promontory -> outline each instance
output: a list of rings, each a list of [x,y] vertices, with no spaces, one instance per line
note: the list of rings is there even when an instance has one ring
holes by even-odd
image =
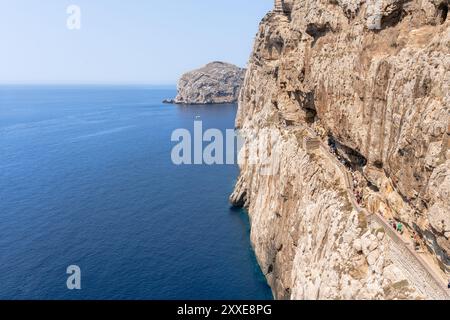
[[[244,79],[246,70],[229,63],[215,61],[201,68],[185,73],[178,82],[178,92],[176,98],[163,101],[166,103],[202,105],[205,104],[219,104],[236,103],[239,97],[240,90]]]

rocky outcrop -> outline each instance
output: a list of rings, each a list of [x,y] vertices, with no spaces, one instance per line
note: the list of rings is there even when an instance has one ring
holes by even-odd
[[[447,18],[449,0],[382,0],[374,1],[344,0],[281,0],[282,9],[269,13],[261,22],[240,98],[236,125],[246,140],[240,156],[241,174],[230,201],[248,208],[252,227],[251,238],[260,264],[276,297],[282,299],[386,299],[439,298],[439,294],[426,287],[425,280],[416,278],[418,273],[411,270],[421,264],[406,264],[396,255],[404,253],[386,234],[382,225],[370,222],[353,207],[346,191],[344,179],[323,153],[309,152],[302,141],[313,130],[326,141],[333,140],[339,156],[361,176],[364,192],[363,203],[372,213],[387,215],[403,223],[411,236],[415,232],[429,255],[427,261],[443,280],[450,270],[450,126],[450,24]]]
[[[184,74],[179,81],[178,86],[178,93],[176,98],[172,100],[165,100],[164,103],[187,104],[214,104],[235,103],[237,102],[245,74],[245,70],[234,65],[222,62],[212,62],[201,68]]]

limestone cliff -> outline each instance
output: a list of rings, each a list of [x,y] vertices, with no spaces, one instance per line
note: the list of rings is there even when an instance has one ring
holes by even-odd
[[[237,102],[245,73],[245,69],[240,68],[234,65],[222,62],[212,62],[201,68],[187,73],[182,76],[178,83],[178,92],[177,97],[173,100],[166,100],[165,102],[180,104],[212,104],[235,103]]]
[[[267,14],[261,23],[240,96],[236,125],[246,140],[240,156],[241,175],[231,199],[234,204],[247,207],[251,220],[251,236],[257,258],[277,299],[448,299],[445,282],[450,270],[450,121],[450,23],[447,17],[449,0],[292,0],[276,2],[276,10]],[[404,226],[403,236],[390,228],[389,219]],[[360,194],[360,208],[353,195],[356,189]]]

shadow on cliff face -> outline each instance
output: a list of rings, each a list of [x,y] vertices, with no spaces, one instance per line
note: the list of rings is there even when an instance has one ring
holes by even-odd
[[[307,28],[306,29],[306,33],[312,37],[313,39],[312,46],[314,46],[318,40],[320,38],[325,36],[328,32],[332,31],[331,25],[327,22],[326,24],[314,24],[312,23],[308,24]]]
[[[402,21],[402,20],[406,15],[406,14],[403,7],[403,3],[396,3],[398,4],[394,4],[394,8],[391,13],[387,15],[382,17],[381,22],[381,29],[385,29],[387,28],[394,27]]]
[[[328,139],[328,143],[330,147],[345,165],[354,169],[358,169],[362,168],[366,166],[368,162],[366,158],[362,154],[355,150],[343,144],[338,141],[329,133]],[[382,167],[382,163],[378,165]]]
[[[437,15],[439,24],[442,24],[446,22],[448,14],[448,4],[443,2],[438,6]]]

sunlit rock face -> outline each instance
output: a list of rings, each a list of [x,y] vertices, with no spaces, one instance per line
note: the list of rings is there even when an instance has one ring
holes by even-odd
[[[450,125],[450,35],[447,0],[379,1],[337,0],[285,0],[285,9],[269,13],[261,22],[241,93],[236,125],[247,137],[241,157],[241,175],[230,201],[248,209],[252,226],[252,239],[259,262],[277,299],[388,299],[435,298],[434,292],[421,288],[420,279],[413,279],[410,270],[395,259],[390,242],[377,227],[365,222],[349,203],[344,183],[337,169],[320,154],[312,155],[305,151],[302,140],[305,133],[300,126],[306,126],[333,138],[340,147],[338,151],[353,160],[365,182],[376,192],[366,194],[364,202],[374,210],[387,212],[398,221],[402,222],[411,234],[416,231],[433,258],[433,262],[441,272],[450,272]],[[276,174],[263,174],[258,165],[262,147],[271,154],[278,154]],[[269,136],[264,140],[267,131],[280,137],[274,144]]]
[[[182,76],[178,83],[178,93],[176,98],[172,102],[178,104],[214,104],[235,103],[237,102],[245,74],[245,70],[234,65],[222,62],[212,62],[201,68],[187,73]]]

